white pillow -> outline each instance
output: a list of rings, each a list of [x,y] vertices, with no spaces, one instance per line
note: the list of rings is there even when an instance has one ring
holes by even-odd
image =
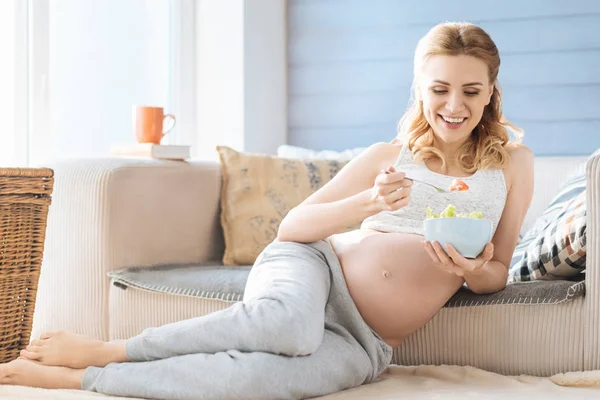
[[[317,151],[301,147],[289,145],[280,145],[277,150],[277,156],[284,158],[317,159],[323,159],[341,161],[347,161],[355,157],[367,148],[359,147],[345,150],[340,152],[331,150],[327,150]]]

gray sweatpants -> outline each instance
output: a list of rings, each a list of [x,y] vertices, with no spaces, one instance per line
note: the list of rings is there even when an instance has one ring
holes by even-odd
[[[207,315],[146,330],[126,342],[127,357],[133,362],[108,364],[105,368],[88,367],[82,379],[82,389],[111,395],[165,399],[297,399],[321,396],[370,382],[378,376],[391,361],[392,349],[364,322],[350,296],[337,258],[327,240],[308,244],[273,242],[261,253],[249,275],[243,300],[224,310]]]

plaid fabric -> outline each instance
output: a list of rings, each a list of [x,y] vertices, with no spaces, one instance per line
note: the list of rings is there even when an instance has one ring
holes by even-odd
[[[583,182],[578,179],[572,180],[555,199],[538,222],[519,244],[515,251],[509,272],[509,282],[527,281],[539,279],[564,279],[578,275],[585,269],[586,259],[586,235],[587,207],[584,177]],[[561,204],[558,199],[564,199],[575,193],[575,197]],[[543,225],[544,227],[539,231],[535,231]]]

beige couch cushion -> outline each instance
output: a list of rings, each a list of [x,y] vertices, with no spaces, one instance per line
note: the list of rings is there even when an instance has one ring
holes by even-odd
[[[221,195],[221,219],[225,240],[225,250],[223,261],[224,265],[252,265],[262,250],[275,239],[280,224],[284,216],[292,209],[334,177],[346,162],[330,160],[290,159],[267,155],[238,152],[228,147],[218,145],[217,150],[219,155],[223,180]]]

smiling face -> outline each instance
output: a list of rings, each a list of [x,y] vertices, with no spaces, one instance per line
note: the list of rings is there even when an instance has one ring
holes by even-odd
[[[430,57],[420,70],[419,85],[425,118],[433,129],[436,139],[446,144],[460,145],[468,138],[481,119],[485,106],[489,104],[494,85],[489,83],[488,69],[484,62],[474,57],[465,55],[453,56],[438,55]]]

